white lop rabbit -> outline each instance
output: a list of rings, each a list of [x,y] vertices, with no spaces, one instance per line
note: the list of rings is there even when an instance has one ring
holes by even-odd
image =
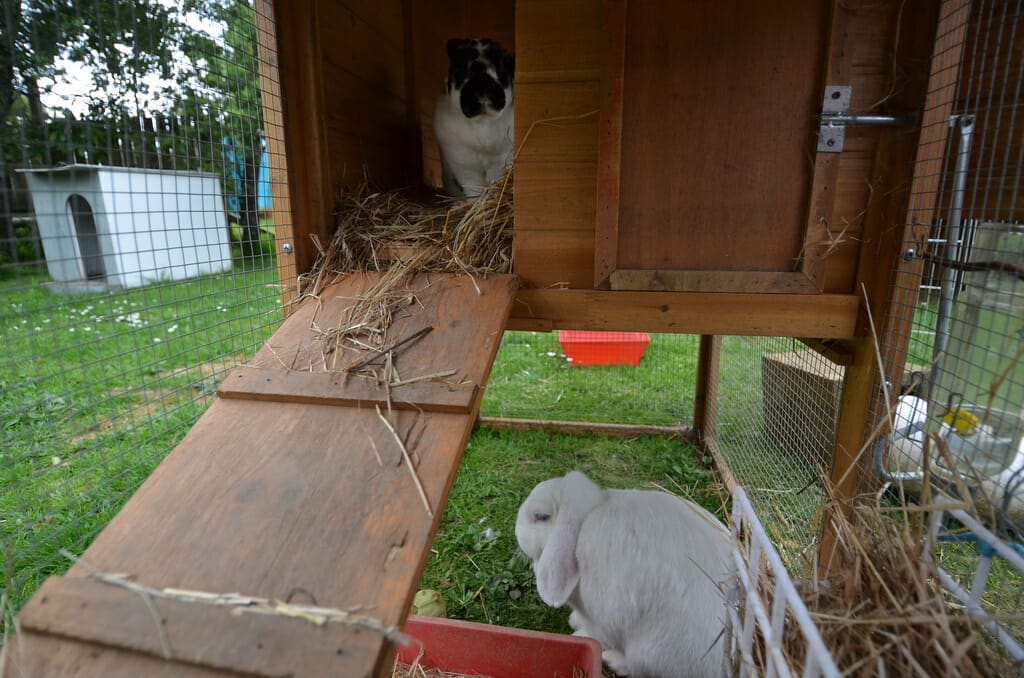
[[[435,109],[433,125],[440,147],[445,191],[455,198],[478,196],[485,187],[502,176],[503,170],[512,162],[514,127],[513,88],[514,74],[514,57],[491,39],[448,39],[445,48],[450,61],[445,93],[439,97]]]
[[[616,673],[635,677],[716,676],[729,674],[730,638],[727,611],[735,581],[732,535],[719,520],[699,505],[660,491],[602,489],[581,472],[574,471],[538,484],[519,508],[515,531],[520,548],[532,559],[540,597],[554,608],[568,603],[572,610],[569,621],[576,634],[592,637],[602,644],[604,661]]]

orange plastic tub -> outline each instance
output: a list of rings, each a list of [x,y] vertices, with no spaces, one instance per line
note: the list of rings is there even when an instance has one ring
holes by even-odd
[[[455,673],[490,676],[497,678],[572,678],[581,675],[587,678],[601,678],[601,647],[592,639],[566,635],[532,631],[454,620],[426,617],[410,616],[405,628],[406,633],[420,640],[425,647],[419,664],[426,669],[438,669]],[[400,661],[411,665],[420,650],[415,646],[399,649],[398,657]]]
[[[559,330],[559,341],[566,355],[574,365],[586,366],[595,365],[626,365],[637,366],[650,342],[650,337],[647,333],[637,332],[610,332],[567,330]]]

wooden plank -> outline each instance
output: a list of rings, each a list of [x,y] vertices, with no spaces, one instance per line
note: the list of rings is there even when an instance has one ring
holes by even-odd
[[[517,328],[537,324],[549,325],[553,329],[574,329],[758,336],[806,336],[822,338],[848,338],[854,336],[859,305],[859,299],[853,295],[815,295],[708,293],[634,292],[570,289],[522,289],[517,295],[510,320]]]
[[[68,678],[224,678],[224,671],[160,660],[136,652],[107,647],[100,650],[92,643],[27,632],[14,636],[6,646],[6,668],[5,676],[15,676],[19,678],[34,678],[38,676],[57,676]],[[230,674],[235,676],[247,674]]]
[[[390,346],[428,327],[434,329],[420,340],[402,346],[395,359],[401,378],[409,379],[455,369],[457,373],[450,378],[453,383],[465,382],[482,386],[477,376],[489,370],[489,347],[500,340],[500,330],[478,321],[481,307],[488,308],[490,304],[501,304],[515,293],[516,283],[514,276],[496,275],[472,280],[466,276],[450,274],[420,274],[392,291],[405,295],[408,301],[405,308],[395,311],[383,346]],[[235,372],[259,372],[264,369],[290,371],[305,375],[317,373],[333,377],[372,354],[362,349],[347,349],[340,353],[329,351],[331,345],[324,342],[324,333],[337,327],[340,319],[347,315],[351,306],[380,280],[379,274],[352,274],[322,291],[318,299],[310,298],[282,325],[257,353],[248,365],[237,368]],[[467,346],[481,347],[480,351],[466,351]],[[223,381],[230,382],[233,378],[231,373]]]
[[[593,238],[591,232],[578,230],[517,231],[514,240],[516,271],[523,281],[524,286],[542,288],[555,285],[586,289],[590,288],[593,278]]]
[[[825,261],[832,248],[833,218],[842,153],[816,152],[801,257],[801,271],[814,283],[818,290],[824,290]],[[848,83],[850,69],[847,57],[849,35],[847,30],[849,9],[840,0],[833,0],[831,11],[828,57],[823,79],[817,91],[824,92],[824,86],[832,84],[840,85]]]
[[[405,62],[402,44],[381,39],[381,34],[343,2],[335,0],[318,0],[318,25],[320,43],[326,47],[322,51],[322,66],[325,77],[325,93],[337,87],[329,76],[341,71],[346,71],[400,99],[405,99]],[[374,101],[366,101],[363,107],[367,115],[372,115]]]
[[[87,642],[103,648],[117,648],[149,655],[153,664],[170,663],[182,668],[192,665],[232,673],[272,678],[295,675],[356,675],[360,668],[376,661],[371,632],[354,633],[336,624],[317,625],[297,617],[248,613],[241,609],[152,597],[147,601],[140,594],[86,577],[49,577],[19,615],[21,631]]]
[[[258,0],[255,6],[262,109],[272,203],[271,216],[274,223],[274,236],[278,277],[281,288],[281,305],[287,315],[290,311],[292,302],[299,293],[297,275],[296,257],[292,251],[285,252],[286,244],[290,250],[294,245],[293,210],[288,182],[289,177],[287,151],[285,144],[286,132],[279,65],[279,56],[272,0]]]
[[[579,163],[594,162],[597,157],[597,122],[599,87],[597,82],[545,83],[517,83],[515,98],[517,154],[515,162],[546,162]]]
[[[601,56],[601,41],[602,19],[600,0],[517,0],[515,4],[515,19],[517,31],[524,49],[517,50],[516,75],[517,85],[528,82],[549,81],[565,82],[598,79]]]
[[[310,237],[315,234],[323,242],[329,242],[333,225],[334,189],[322,101],[321,48],[317,25],[316,0],[273,0],[280,64],[280,81],[284,106],[284,145],[288,160],[291,219],[294,231],[293,246],[295,271],[300,274],[311,269],[318,254]]]
[[[541,163],[521,162],[516,165],[514,176],[515,200],[515,234],[530,230],[576,230],[589,232],[591,239],[595,226],[595,213],[597,198],[597,164],[592,162],[576,163]]]
[[[680,426],[665,426],[563,421],[490,417],[479,417],[478,424],[483,427],[495,430],[532,431],[541,431],[571,435],[602,435],[612,437],[629,438],[657,436],[683,440],[685,442],[697,442],[692,428]]]
[[[611,290],[698,292],[746,292],[804,294],[821,292],[803,273],[736,271],[708,271],[619,269],[612,272],[609,282]]]
[[[720,356],[721,356],[721,336],[701,335],[699,347],[694,409],[694,427],[700,441],[714,440],[716,433]]]
[[[828,47],[828,4],[791,1],[780,3],[629,3],[627,7],[621,151],[618,268],[639,269],[792,271],[804,240],[811,173],[807,155],[821,101],[821,74]]]
[[[393,410],[386,426],[376,411],[345,407],[218,398],[83,554],[83,560],[104,572],[128,573],[145,585],[308,602],[324,607],[361,609],[387,626],[400,626],[406,618],[463,451],[479,408],[479,392],[469,415]],[[515,287],[511,276],[493,276],[477,295],[471,281],[432,276],[432,287],[459,286],[457,293],[482,343],[447,347],[461,352],[468,381],[484,386],[507,319]],[[339,629],[342,652],[365,644],[367,661],[341,675],[381,675],[390,668],[390,646],[379,634],[354,627]],[[109,666],[108,650],[80,644],[69,660],[72,666]],[[301,318],[314,303],[306,303],[281,327],[302,327]],[[269,653],[288,638],[272,634],[263,636]],[[20,638],[31,653],[39,635],[29,632]],[[455,331],[462,316],[452,318],[438,332]],[[68,576],[85,576],[85,566],[76,563]],[[25,663],[38,666],[44,659],[31,657]],[[308,675],[331,675],[325,667]],[[474,293],[460,295],[462,282]],[[396,437],[401,439],[409,456],[404,455]],[[423,317],[408,320],[419,327]]]
[[[621,183],[623,108],[626,36],[626,0],[603,0],[601,81],[600,92],[600,114],[598,126],[598,183],[595,232],[594,288],[608,288],[610,275],[619,267],[619,225],[621,201],[620,187]]]
[[[475,400],[477,388],[476,384],[415,383],[393,388],[389,391],[384,386],[359,377],[346,377],[344,372],[313,373],[279,369],[236,369],[221,382],[217,392],[220,397],[277,402],[289,402],[372,408],[376,405],[386,409],[389,403],[397,409],[403,409],[468,414]]]
[[[344,3],[350,12],[368,25],[382,38],[400,51],[404,50],[404,27],[403,4],[402,0],[344,0]]]

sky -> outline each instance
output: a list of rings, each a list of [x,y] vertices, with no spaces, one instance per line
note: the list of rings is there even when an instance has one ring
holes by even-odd
[[[130,114],[163,112],[171,108],[175,101],[180,87],[174,78],[163,78],[159,72],[146,73],[138,79],[142,85],[137,108],[134,99],[130,100],[112,84],[104,90],[97,89],[94,78],[94,68],[88,64],[68,58],[69,51],[55,60],[54,65],[57,69],[56,78],[45,77],[38,80],[41,93],[41,100],[50,115],[60,115],[60,111],[68,110],[78,119],[88,114],[90,100],[124,100]],[[179,15],[181,23],[196,31],[204,33],[214,39],[221,39],[226,29],[226,25],[194,12]],[[206,67],[206,61],[201,58],[193,60],[180,50],[174,50],[172,57],[171,69],[174,75],[191,75],[192,82],[198,90],[199,84],[193,73]],[[126,54],[132,53],[129,45],[117,44],[114,49]],[[176,7],[178,3],[171,0],[158,0],[163,6]]]

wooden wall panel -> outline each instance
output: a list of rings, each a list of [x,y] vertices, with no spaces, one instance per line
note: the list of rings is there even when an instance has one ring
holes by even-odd
[[[406,0],[408,16],[410,60],[412,75],[412,115],[416,121],[421,143],[421,179],[426,185],[438,188],[442,185],[440,155],[433,129],[433,115],[438,97],[444,92],[449,63],[445,50],[446,40],[453,38],[484,37],[498,41],[506,50],[515,51],[515,23],[514,2],[510,0],[475,2],[468,0]]]
[[[809,116],[821,108],[821,77],[828,53],[829,11],[826,3],[789,2],[768,4],[704,3],[659,4],[636,2],[627,4],[622,130],[618,267],[644,269],[790,271],[803,243],[811,173],[807,160],[815,126]]]
[[[589,288],[593,286],[595,213],[597,200],[596,176],[601,34],[601,0],[517,0],[515,7],[519,42],[516,79],[516,227],[515,250],[516,270],[526,287],[545,287],[567,283],[570,287]]]
[[[544,230],[516,231],[514,244],[516,260],[516,272],[524,280],[532,282],[544,281],[543,285],[530,285],[539,287],[560,286],[585,289],[592,287],[593,275],[593,232],[585,230]]]
[[[596,205],[596,162],[524,162],[517,166],[515,177],[515,198],[516,202],[515,227],[517,234],[553,229],[586,231],[593,239]]]
[[[407,184],[410,176],[408,164],[410,137],[407,114],[404,30],[401,0],[382,0],[372,3],[362,0],[318,0],[317,28],[320,47],[323,114],[326,131],[333,192],[356,185],[365,178],[385,188]]]

